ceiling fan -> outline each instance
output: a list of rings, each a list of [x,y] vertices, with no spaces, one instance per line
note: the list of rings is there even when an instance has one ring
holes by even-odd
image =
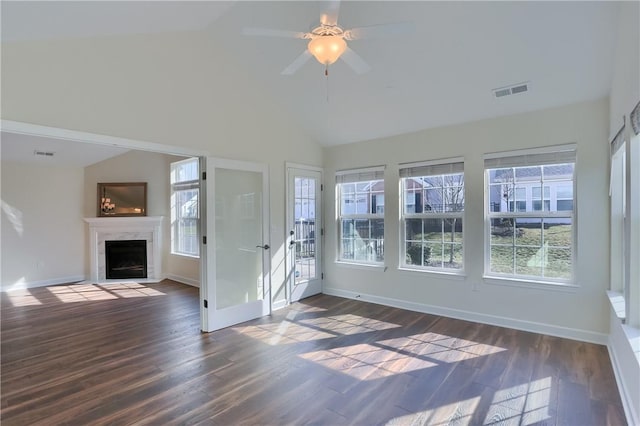
[[[407,22],[376,25],[347,29],[346,30],[337,25],[338,15],[340,4],[340,0],[328,0],[320,19],[320,25],[306,33],[284,30],[251,27],[243,29],[243,35],[294,38],[309,40],[306,50],[280,73],[284,75],[292,75],[313,56],[322,64],[325,65],[325,74],[328,74],[328,67],[340,58],[358,74],[364,74],[372,68],[355,52],[347,45],[347,41],[388,36],[413,32],[413,26]]]

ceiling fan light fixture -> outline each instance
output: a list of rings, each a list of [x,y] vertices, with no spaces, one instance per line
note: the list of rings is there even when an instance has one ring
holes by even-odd
[[[320,63],[328,66],[334,63],[345,51],[347,47],[347,44],[343,37],[338,35],[327,35],[315,37],[308,43],[308,49],[310,52]]]

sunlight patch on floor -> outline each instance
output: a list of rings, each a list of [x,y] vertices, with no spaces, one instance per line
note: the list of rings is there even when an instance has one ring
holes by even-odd
[[[440,426],[456,424],[465,425],[471,424],[471,419],[480,402],[481,398],[479,395],[478,397],[471,398],[440,406],[430,410],[421,411],[389,420],[385,425],[392,426],[417,425],[423,425]]]
[[[342,315],[337,315],[326,317],[313,318],[300,320],[299,324],[308,325],[319,328],[342,335],[349,335],[367,332],[384,330],[401,327],[400,325],[351,314],[346,314]]]
[[[93,285],[77,284],[79,285],[58,286],[54,286],[47,288],[60,302],[64,303],[81,302],[117,299],[118,297],[100,289]]]
[[[294,308],[292,308],[292,311],[300,313],[310,313],[325,312],[329,309],[310,305],[302,303],[303,302],[298,302]]]
[[[371,380],[389,376],[432,367],[438,365],[434,362],[372,344],[360,344],[356,345],[306,353],[298,356],[306,360],[314,362],[330,369],[344,373],[359,380]]]
[[[166,295],[162,292],[142,284],[136,283],[120,283],[118,284],[107,284],[99,286],[104,290],[111,292],[122,298],[140,297],[159,296]]]
[[[483,398],[491,398],[490,393],[467,399],[425,410],[394,418],[387,422],[387,426],[414,425],[435,425],[472,424],[473,416],[484,415],[483,425],[523,425],[545,424],[552,418],[549,405],[551,398],[551,377],[549,377],[494,391],[491,403],[488,407],[486,403],[480,404]],[[475,413],[479,409],[486,410],[486,413]],[[476,424],[481,424],[475,419]]]
[[[102,285],[90,284],[78,284],[62,286],[52,286],[47,288],[60,302],[65,303],[111,300],[122,298],[131,298],[157,296],[165,295],[165,293],[135,282],[129,282],[127,283],[111,283]]]
[[[490,408],[485,418],[485,424],[489,425],[496,424],[502,424],[508,421],[520,425],[530,425],[545,421],[551,418],[550,407],[552,381],[551,377],[547,377],[496,391]]]
[[[299,355],[303,359],[315,362],[325,367],[347,374],[360,380],[370,380],[395,374],[401,374],[440,365],[458,362],[482,356],[490,355],[506,349],[434,333],[423,333],[403,337],[381,340],[371,343],[336,348]]]
[[[335,337],[335,335],[297,324],[288,320],[285,320],[279,323],[262,324],[244,327],[235,327],[234,330],[249,337],[256,339],[273,346],[280,344],[291,344]]]
[[[32,295],[28,289],[18,289],[16,290],[12,290],[5,293],[9,299],[12,305],[16,307],[33,306],[42,305],[42,302]]]
[[[263,324],[244,327],[236,327],[234,330],[249,337],[260,340],[271,345],[307,342],[320,339],[333,338],[342,335],[349,335],[384,330],[401,326],[351,314],[298,320],[294,319],[302,312],[291,310],[287,315],[285,319],[278,323]]]
[[[433,360],[448,363],[462,361],[480,356],[490,355],[506,350],[503,348],[494,346],[463,339],[448,336],[435,333],[424,333],[409,336],[379,341],[378,344],[413,354],[428,357]]]

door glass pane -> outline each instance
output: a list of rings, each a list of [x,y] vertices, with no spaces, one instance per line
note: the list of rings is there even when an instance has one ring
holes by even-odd
[[[294,230],[295,252],[295,283],[297,284],[308,281],[317,277],[316,268],[316,229],[315,225],[316,199],[315,193],[316,179],[308,177],[294,177],[295,193]],[[343,201],[351,198],[344,198],[345,194],[343,192]]]
[[[221,309],[245,303],[263,299],[263,276],[262,261],[263,249],[255,247],[262,244],[262,173],[256,172],[215,168],[216,218],[216,308]]]

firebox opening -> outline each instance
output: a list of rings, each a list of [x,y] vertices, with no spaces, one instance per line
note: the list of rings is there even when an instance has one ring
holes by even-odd
[[[147,278],[147,255],[146,240],[117,240],[113,241],[105,241],[106,269],[106,279],[144,278]]]

